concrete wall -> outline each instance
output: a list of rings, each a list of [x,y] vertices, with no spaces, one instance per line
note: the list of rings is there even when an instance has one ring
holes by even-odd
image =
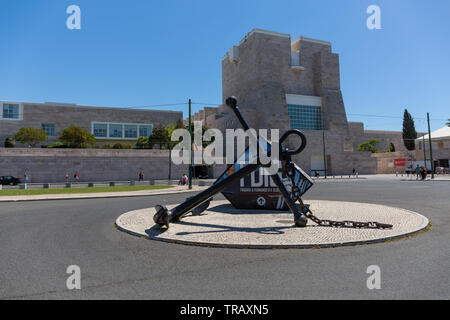
[[[67,171],[72,178],[76,170],[80,173],[80,181],[136,180],[140,171],[144,171],[145,179],[167,179],[169,154],[168,150],[120,150],[86,149],[50,149],[28,148],[0,148],[0,175],[10,175],[23,178],[26,172],[31,178],[31,182],[62,182]],[[177,179],[184,173],[188,173],[187,165],[181,165],[177,166],[172,164],[172,179]]]

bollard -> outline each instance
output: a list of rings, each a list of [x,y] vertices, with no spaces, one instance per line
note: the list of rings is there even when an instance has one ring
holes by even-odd
[[[43,186],[44,189],[49,189],[49,184],[48,183],[44,183]]]
[[[72,183],[69,182],[65,183],[65,188],[71,188],[71,184]]]
[[[135,186],[135,181],[131,180],[133,181],[130,181],[130,186]]]
[[[88,183],[88,187],[94,187],[94,183],[90,182]]]
[[[114,187],[115,186],[115,182],[110,182],[109,185],[110,187]]]
[[[26,184],[21,184],[19,185],[19,189],[27,189],[27,184],[25,183]]]

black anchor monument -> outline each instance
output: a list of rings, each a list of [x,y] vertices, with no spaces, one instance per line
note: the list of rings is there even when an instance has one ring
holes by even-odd
[[[297,227],[305,227],[307,223],[307,219],[296,204],[292,196],[299,197],[307,191],[313,184],[313,180],[291,160],[291,156],[302,152],[306,145],[306,137],[298,130],[288,130],[281,138],[279,144],[279,156],[281,163],[281,170],[283,174],[293,177],[293,183],[291,192],[288,191],[279,173],[269,176],[280,191],[285,203],[294,216],[294,222]],[[212,196],[231,187],[245,177],[263,167],[269,167],[270,163],[266,165],[261,164],[258,157],[256,164],[249,163],[241,165],[236,162],[227,169],[216,181],[212,186],[193,197],[188,198],[185,202],[170,210],[162,205],[157,205],[154,220],[156,224],[168,226],[170,222],[175,221],[191,211],[197,214],[207,209]],[[231,97],[226,100],[226,104],[232,109],[239,120],[244,130],[247,131],[250,127],[240,111],[235,97]],[[282,146],[283,142],[291,135],[296,135],[301,138],[301,143],[298,149],[294,150],[290,150]],[[271,145],[264,141],[258,139],[258,143],[262,143],[267,149],[269,157]],[[234,204],[236,202],[231,199],[232,193],[228,192],[223,194]],[[245,153],[248,154],[248,148]]]
[[[293,129],[285,132],[279,141],[279,160],[282,164],[278,173],[269,176],[278,190],[256,192],[260,195],[256,198],[252,191],[246,197],[239,189],[240,180],[258,172],[262,168],[271,166],[271,163],[263,165],[258,156],[255,163],[247,163],[241,164],[236,161],[225,170],[212,186],[196,195],[170,210],[162,205],[155,206],[156,212],[153,219],[157,225],[169,227],[170,222],[176,221],[189,212],[197,215],[206,210],[213,196],[221,191],[235,208],[243,208],[288,209],[293,212],[295,227],[305,227],[309,218],[320,226],[381,229],[392,228],[392,225],[375,222],[365,222],[321,220],[313,215],[308,205],[303,203],[301,196],[313,186],[313,180],[304,171],[291,160],[291,156],[298,154],[306,148],[306,138],[301,131]],[[235,97],[226,98],[226,103],[234,112],[245,131],[251,129],[240,111]],[[282,145],[290,135],[300,137],[301,141],[300,146],[295,150],[290,150]],[[267,150],[267,156],[271,156],[271,145],[257,136],[257,143]],[[249,147],[240,158],[249,158]],[[270,202],[270,198],[278,198],[277,204]],[[301,205],[295,205],[297,200]],[[283,181],[282,177],[288,178]],[[291,189],[289,193],[287,187]]]

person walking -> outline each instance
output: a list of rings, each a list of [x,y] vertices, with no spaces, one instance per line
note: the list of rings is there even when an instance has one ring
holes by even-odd
[[[421,180],[424,180],[425,178],[425,173],[426,175],[425,171],[426,173],[424,166],[421,166],[420,169]]]
[[[418,164],[417,164],[415,169],[416,179],[417,181],[420,173],[420,168]]]
[[[74,178],[76,182],[79,182],[79,174],[77,170],[74,175]]]
[[[139,174],[139,182],[143,181],[144,179],[144,175],[143,171],[140,171]]]
[[[66,172],[65,177],[65,182],[68,183],[69,181],[69,174],[70,173]]]

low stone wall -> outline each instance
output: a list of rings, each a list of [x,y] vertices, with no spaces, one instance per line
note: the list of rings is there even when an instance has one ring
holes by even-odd
[[[372,154],[372,157],[377,160],[377,174],[385,174],[404,173],[408,165],[412,163],[407,159],[412,158],[412,153],[408,152],[399,152],[395,152],[377,153]],[[406,166],[399,167],[395,167],[394,162],[396,158],[407,158]]]
[[[74,173],[78,171],[81,182],[96,181],[123,180],[137,180],[139,172],[143,170],[145,179],[168,179],[169,150],[143,150],[133,149],[129,150],[111,149],[51,149],[29,148],[0,148],[0,176],[7,175],[23,178],[26,173],[31,178],[31,182],[63,182],[67,171],[72,182]],[[188,174],[188,165],[172,165],[172,179],[177,179],[184,173]]]

